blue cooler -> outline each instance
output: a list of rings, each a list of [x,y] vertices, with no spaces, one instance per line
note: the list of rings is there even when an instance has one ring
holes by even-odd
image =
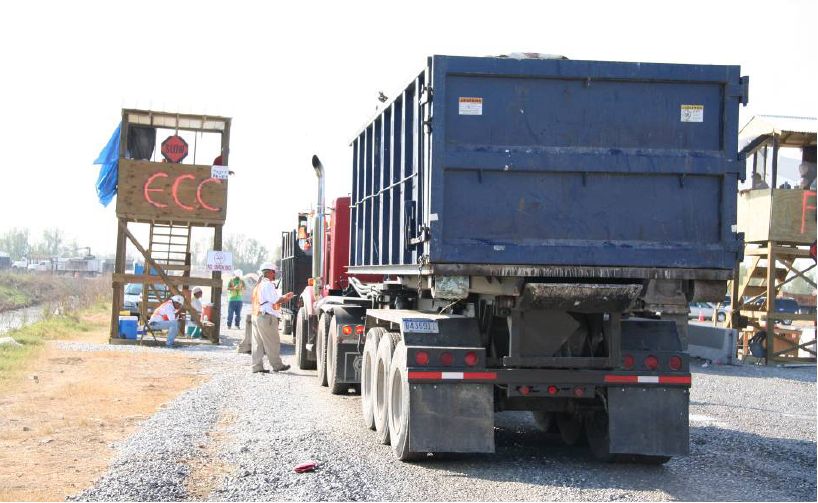
[[[131,339],[137,339],[138,316],[120,316],[118,324],[119,334],[120,338]]]

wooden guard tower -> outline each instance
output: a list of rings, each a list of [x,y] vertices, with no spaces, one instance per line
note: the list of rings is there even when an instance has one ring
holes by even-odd
[[[730,289],[733,308],[728,325],[742,330],[738,348],[744,357],[750,353],[750,344],[754,337],[765,346],[767,363],[816,362],[815,341],[800,343],[800,330],[781,324],[783,320],[815,322],[815,315],[777,312],[775,303],[784,295],[783,287],[796,278],[802,278],[815,289],[816,283],[805,275],[816,266],[810,251],[816,240],[816,193],[814,188],[778,188],[779,149],[784,148],[797,148],[802,150],[802,162],[815,163],[816,139],[815,119],[755,117],[744,129],[756,128],[742,152],[746,158],[752,158],[752,169],[755,188],[740,192],[738,204],[738,230],[745,235],[745,256],[749,262],[744,279],[731,282]],[[783,127],[776,127],[775,122],[787,124]],[[738,266],[734,278],[740,278]],[[766,179],[771,182],[768,189]]]
[[[198,321],[198,316],[190,304],[189,289],[194,286],[211,286],[212,318],[203,335],[213,343],[219,343],[222,278],[219,271],[212,272],[210,277],[191,277],[191,232],[194,227],[213,228],[213,251],[221,251],[223,225],[226,218],[228,180],[213,177],[212,164],[228,166],[231,118],[125,109],[122,113],[116,211],[118,223],[116,258],[112,284],[113,288],[111,342],[118,342],[118,317],[123,304],[124,284],[139,283],[143,284],[140,318],[145,322],[151,310],[172,295],[183,295],[185,299],[184,309]],[[206,133],[210,137],[220,135],[219,157],[203,159],[205,163],[197,163],[196,141]],[[144,274],[126,274],[126,244],[129,240],[145,261]],[[140,243],[129,228],[129,223],[150,225],[148,243]],[[184,163],[189,148],[179,131],[194,133],[192,164]]]

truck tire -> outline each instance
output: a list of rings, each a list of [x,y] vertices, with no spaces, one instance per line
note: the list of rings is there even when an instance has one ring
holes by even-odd
[[[547,411],[532,411],[532,415],[537,426],[540,430],[544,432],[548,432],[554,428],[555,422],[554,413]]]
[[[718,312],[716,318],[718,322],[724,322],[726,319],[726,313],[722,312]]]
[[[573,446],[581,444],[584,440],[583,431],[583,423],[582,418],[573,414],[565,413],[557,413],[554,418],[560,433],[561,438],[566,445]]]
[[[320,386],[328,386],[326,367],[327,357],[326,343],[327,341],[327,313],[323,313],[320,315],[316,338],[316,365],[318,382]]]
[[[327,383],[331,393],[336,395],[345,394],[349,388],[349,383],[340,383],[338,373],[344,371],[337,367],[338,346],[337,337],[338,326],[334,317],[329,324],[326,348],[326,365]]]
[[[592,454],[598,461],[610,463],[616,461],[616,456],[610,453],[608,422],[608,417],[606,412],[602,411],[596,411],[585,417],[585,434]]]
[[[297,364],[300,369],[308,370],[315,369],[315,362],[313,362],[308,359],[308,352],[306,348],[307,340],[308,321],[307,316],[306,309],[302,307],[299,310],[295,319],[295,357]]]
[[[410,399],[406,355],[406,351],[403,341],[399,341],[394,350],[389,370],[388,379],[387,407],[388,427],[391,437],[391,446],[394,454],[400,461],[410,461],[420,459],[426,453],[410,452],[409,447],[409,437]],[[382,339],[390,339],[389,336]]]
[[[367,332],[364,346],[361,373],[361,398],[362,414],[364,423],[368,429],[375,430],[374,409],[374,398],[375,394],[374,379],[376,368],[377,349],[381,338],[387,331],[381,327],[373,327]]]
[[[381,444],[388,445],[390,440],[388,421],[388,381],[392,357],[396,344],[396,340],[399,336],[393,333],[387,333],[382,336],[378,346],[375,368],[374,379],[374,391],[373,395],[374,401],[374,419],[378,440]]]

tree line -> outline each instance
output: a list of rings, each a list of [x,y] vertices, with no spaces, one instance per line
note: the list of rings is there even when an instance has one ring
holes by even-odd
[[[72,255],[81,250],[87,250],[80,247],[75,239],[68,240],[64,232],[58,228],[50,228],[43,231],[40,239],[33,239],[28,228],[13,228],[0,236],[0,251],[8,253],[12,260],[19,260],[23,258],[38,257],[50,257]]]

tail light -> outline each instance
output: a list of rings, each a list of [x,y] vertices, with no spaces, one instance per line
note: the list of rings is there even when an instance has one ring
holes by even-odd
[[[428,364],[430,359],[429,354],[428,352],[424,351],[419,351],[415,352],[415,364],[424,366]]]
[[[644,363],[645,367],[649,369],[650,370],[655,370],[659,367],[659,362],[657,358],[652,355],[650,355],[645,358]]]
[[[579,387],[575,387],[573,391],[574,396],[580,398],[584,396],[585,391],[583,387],[577,386]]]
[[[677,355],[676,355],[669,357],[668,365],[671,370],[677,371],[681,369],[682,368],[682,364],[683,362],[681,357]]]
[[[557,395],[559,391],[559,390],[556,386],[552,385],[549,385],[547,389],[549,395]]]
[[[635,363],[635,359],[632,355],[628,354],[627,354],[623,356],[623,358],[622,363],[624,368],[627,369],[631,369],[634,367]]]
[[[440,363],[444,366],[448,366],[452,365],[454,359],[452,353],[448,352],[443,352],[440,356]]]
[[[465,355],[464,360],[465,364],[470,367],[471,367],[475,366],[478,362],[478,357],[476,353],[472,351],[470,351]]]
[[[353,332],[353,327],[350,325],[344,325],[342,328],[342,334],[347,336],[352,334]]]
[[[531,390],[529,386],[523,385],[524,386],[519,386],[517,389],[521,395],[526,396],[530,393]]]
[[[365,330],[365,326],[363,325],[358,325],[355,327],[355,331],[356,335],[363,335]]]

